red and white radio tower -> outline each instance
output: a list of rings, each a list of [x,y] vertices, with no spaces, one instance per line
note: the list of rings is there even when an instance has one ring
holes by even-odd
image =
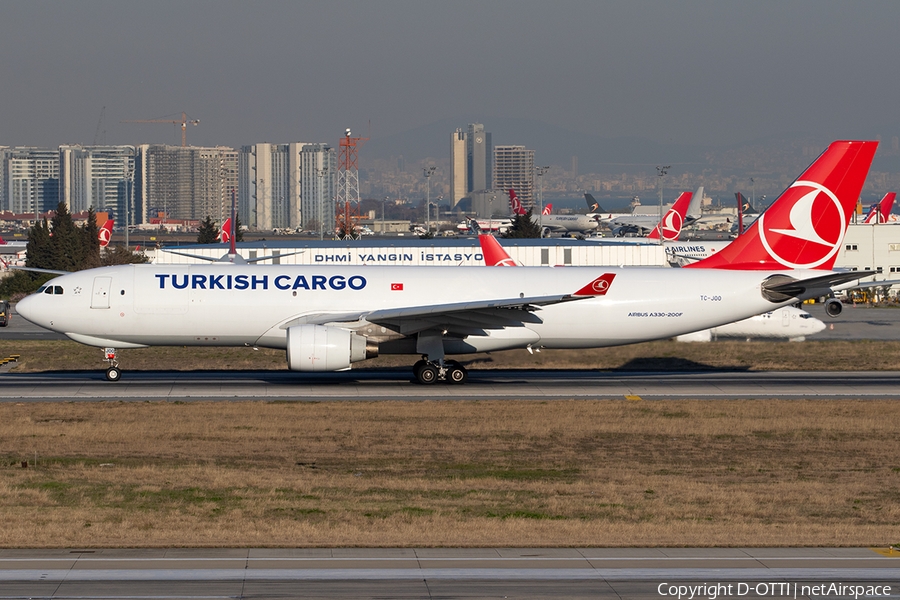
[[[336,184],[336,228],[337,236],[341,239],[358,239],[360,235],[358,225],[360,219],[359,210],[359,184],[357,160],[358,149],[370,138],[352,138],[350,129],[345,129],[345,137],[339,141],[339,163]]]

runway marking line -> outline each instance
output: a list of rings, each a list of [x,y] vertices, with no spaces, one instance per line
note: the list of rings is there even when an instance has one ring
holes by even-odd
[[[900,547],[896,546],[891,546],[886,548],[869,548],[870,550],[886,557],[900,558]]]
[[[643,399],[639,396],[635,395],[625,395],[625,399],[628,400],[641,400]]]

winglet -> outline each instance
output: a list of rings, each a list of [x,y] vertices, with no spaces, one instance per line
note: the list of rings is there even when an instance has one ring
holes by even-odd
[[[849,222],[879,142],[865,141],[839,141],[831,144],[820,156],[747,230],[728,246],[712,256],[683,268],[711,268],[757,270],[814,269],[831,270],[834,264]]]
[[[573,294],[573,296],[604,296],[608,291],[616,275],[613,273],[606,273],[591,282]]]

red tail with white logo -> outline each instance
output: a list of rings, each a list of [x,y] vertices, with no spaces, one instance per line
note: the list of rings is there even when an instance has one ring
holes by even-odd
[[[516,266],[515,262],[508,255],[496,239],[492,235],[480,234],[479,239],[486,266]]]
[[[98,229],[98,238],[100,243],[100,247],[107,247],[111,241],[112,230],[114,223],[113,219],[109,219]]]
[[[747,230],[728,246],[710,257],[684,268],[711,268],[757,270],[808,269],[832,269],[853,211],[872,161],[878,142],[840,141],[832,144]]]
[[[220,234],[222,243],[228,243],[231,238],[231,219],[229,218],[223,223]]]
[[[522,206],[521,202],[517,197],[513,189],[509,189],[509,194],[511,206],[513,214],[518,215],[523,215],[527,213]]]
[[[542,212],[542,215],[547,216],[545,215],[550,215],[552,210],[552,202],[551,204],[547,204],[544,208]]]
[[[692,196],[692,192],[684,192],[679,197],[666,214],[661,221],[648,236],[649,239],[660,240],[660,230],[662,230],[663,239],[667,241],[674,241],[678,239],[691,201]]]

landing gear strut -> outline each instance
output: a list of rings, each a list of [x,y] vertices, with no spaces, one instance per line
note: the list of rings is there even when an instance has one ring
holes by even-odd
[[[112,348],[104,348],[105,359],[110,365],[106,372],[106,376],[107,380],[115,382],[120,380],[121,376],[121,371],[118,366],[116,349]]]
[[[439,381],[443,381],[450,384],[461,384],[466,382],[468,377],[467,371],[461,364],[456,361],[429,361],[423,356],[422,360],[417,361],[413,367],[414,374],[418,383],[425,385],[430,385]]]

